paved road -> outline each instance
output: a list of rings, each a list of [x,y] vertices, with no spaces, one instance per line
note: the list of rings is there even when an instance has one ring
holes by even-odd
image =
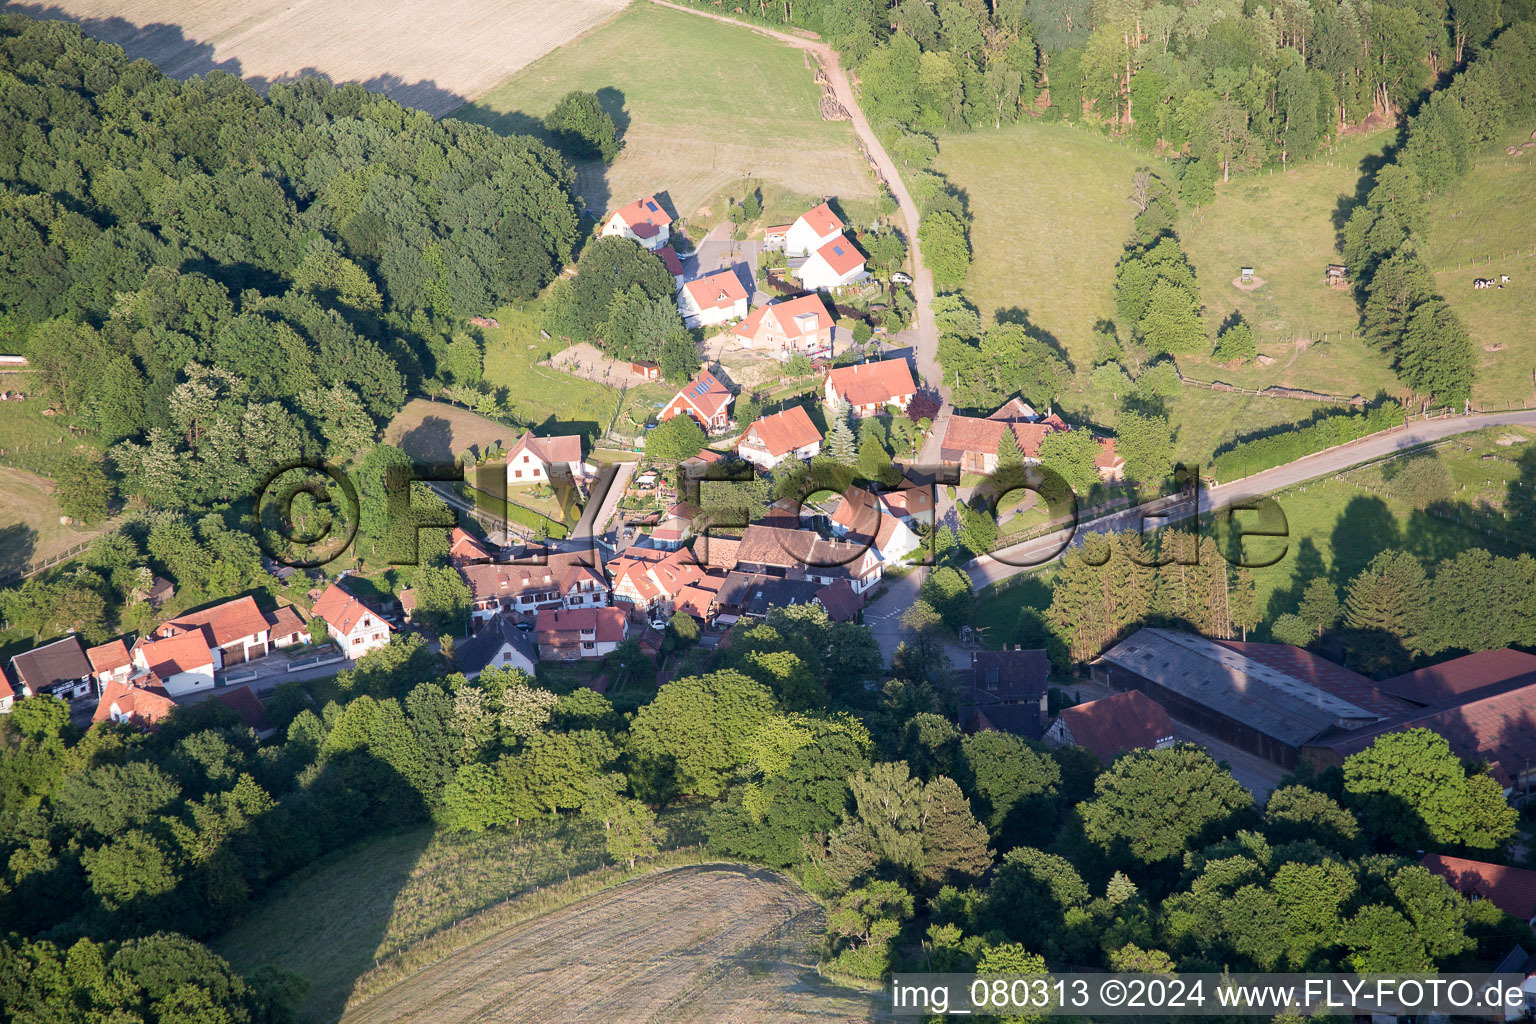
[[[601,504],[595,511],[589,503],[573,533],[574,537],[584,539],[605,534],[618,510],[618,506],[631,476],[638,465],[638,461],[610,464],[599,467],[599,473],[603,474],[611,465],[616,469],[612,480],[603,496]]]
[[[1199,511],[1209,511],[1335,473],[1361,463],[1463,433],[1494,426],[1519,425],[1536,426],[1536,409],[1518,412],[1446,417],[1413,423],[1409,427],[1376,434],[1234,481],[1201,489]],[[1046,557],[1061,548],[1068,535],[1062,530],[971,561],[966,568],[978,588],[1031,569],[1052,559]],[[1172,522],[1195,513],[1193,501],[1159,499],[1078,527],[1076,542],[1086,533],[1100,533],[1135,527],[1140,517],[1156,513]]]

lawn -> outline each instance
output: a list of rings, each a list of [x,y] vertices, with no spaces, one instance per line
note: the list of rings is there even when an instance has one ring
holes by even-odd
[[[1056,339],[1080,371],[1092,368],[1092,328],[1097,319],[1114,317],[1114,269],[1132,229],[1134,209],[1129,199],[1134,171],[1147,157],[1098,135],[1061,124],[1024,123],[1000,129],[942,136],[936,168],[964,192],[974,219],[971,235],[975,261],[963,291],[987,322],[1021,309],[1032,324]]]
[[[1536,402],[1536,326],[1528,314],[1536,300],[1536,257],[1529,228],[1536,217],[1536,149],[1527,148],[1524,156],[1512,157],[1505,152],[1507,146],[1529,141],[1532,125],[1526,124],[1479,152],[1469,173],[1446,193],[1431,198],[1429,238],[1424,255],[1436,272],[1436,286],[1460,315],[1471,331],[1479,364],[1473,404],[1485,409],[1529,406]],[[1474,277],[1498,277],[1506,273],[1512,279],[1503,289],[1473,290]]]
[[[494,313],[501,327],[484,330],[484,379],[492,386],[503,390],[503,405],[514,420],[531,424],[537,434],[582,433],[590,442],[612,430],[627,435],[638,434],[647,417],[676,393],[673,387],[663,384],[643,384],[622,389],[581,378],[538,364],[566,346],[560,340],[541,338],[536,310],[505,307]]]
[[[620,126],[624,150],[612,166],[593,164],[578,167],[578,191],[592,212],[606,211],[653,192],[670,201],[674,213],[708,227],[706,208],[715,207],[723,193],[741,194],[744,178],[761,181],[773,207],[802,210],[804,201],[826,196],[870,200],[876,193],[850,123],[822,121],[818,111],[819,91],[800,51],[773,43],[744,27],[722,24],[681,12],[638,2],[609,22],[540,59],[453,115],[500,131],[543,134],[542,117],[573,89],[596,92]],[[704,232],[689,230],[695,242]]]
[[[243,973],[268,963],[300,975],[309,986],[298,1015],[300,1024],[327,1024],[338,1016],[356,978],[382,960],[440,931],[459,920],[509,898],[606,864],[601,827],[571,819],[479,834],[435,833],[425,827],[372,839],[323,859],[305,872],[283,882],[247,916],[211,945]],[[662,815],[670,848],[699,841],[699,812],[686,809]]]

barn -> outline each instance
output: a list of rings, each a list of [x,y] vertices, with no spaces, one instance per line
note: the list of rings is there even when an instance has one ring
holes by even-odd
[[[1289,769],[1299,763],[1302,748],[1322,736],[1364,729],[1402,712],[1406,705],[1380,692],[1365,678],[1289,645],[1235,643],[1159,628],[1143,628],[1105,653],[1092,666],[1093,677],[1119,693],[1138,689],[1163,706],[1172,719]]]

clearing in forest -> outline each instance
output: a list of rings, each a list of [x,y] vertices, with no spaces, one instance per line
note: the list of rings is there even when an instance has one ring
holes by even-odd
[[[850,123],[825,121],[819,116],[819,91],[800,51],[768,40],[743,26],[728,25],[640,2],[599,28],[529,66],[455,116],[505,132],[543,134],[541,119],[572,89],[595,92],[619,125],[624,150],[613,165],[578,165],[578,192],[596,214],[649,194],[665,192],[678,216],[693,218],[723,191],[741,197],[746,177],[762,183],[765,193],[788,193],[810,200],[832,195],[844,199],[873,199],[874,187]],[[689,232],[693,242],[702,237],[703,229]]]
[[[503,1024],[583,1020],[701,1022],[757,1020],[783,1022],[864,1020],[878,1018],[880,997],[823,983],[815,971],[815,947],[825,919],[820,907],[793,883],[769,870],[741,865],[712,864],[645,875],[561,909],[508,928],[457,951],[372,998],[350,1008],[342,1024]]]
[[[172,77],[185,78],[219,69],[251,81],[258,89],[308,73],[320,73],[337,82],[359,82],[406,105],[440,116],[482,94],[506,77],[621,10],[629,0],[502,0],[494,5],[471,0],[442,0],[424,5],[415,0],[265,0],[188,3],[169,0],[50,0],[48,4],[6,3],[4,10],[79,22],[88,34],[122,46],[131,58],[147,58]]]

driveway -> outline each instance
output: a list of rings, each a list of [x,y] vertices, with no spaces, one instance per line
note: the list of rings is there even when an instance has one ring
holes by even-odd
[[[864,611],[864,624],[870,628],[888,665],[904,637],[900,625],[901,615],[917,600],[920,586],[928,571],[927,567],[917,567],[904,578],[887,581],[884,595],[867,605]],[[953,638],[946,635],[943,643],[956,669],[969,667],[970,652]]]

